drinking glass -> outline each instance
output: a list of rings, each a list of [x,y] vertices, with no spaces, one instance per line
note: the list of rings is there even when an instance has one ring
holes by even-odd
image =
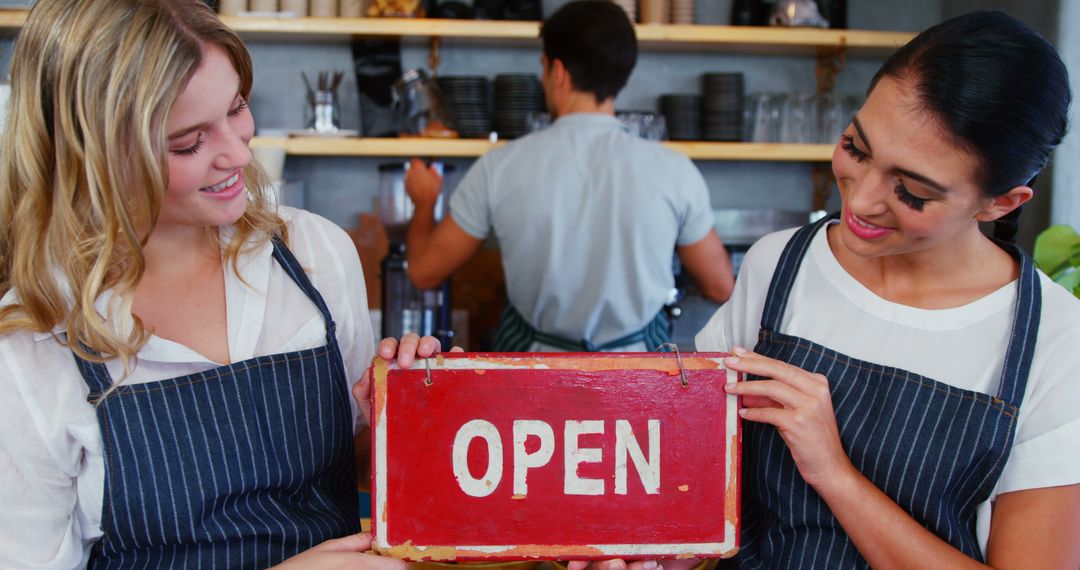
[[[750,142],[761,143],[771,143],[780,142],[780,114],[786,95],[760,92],[748,95],[749,123],[745,131],[746,137]]]
[[[781,116],[780,142],[785,143],[802,144],[816,142],[816,132],[814,128],[814,117],[816,113],[816,96],[812,93],[796,93],[786,97],[782,107]]]
[[[340,107],[335,91],[319,89],[313,92],[305,108],[305,124],[306,128],[322,133],[329,133],[339,131],[341,122],[340,117]]]

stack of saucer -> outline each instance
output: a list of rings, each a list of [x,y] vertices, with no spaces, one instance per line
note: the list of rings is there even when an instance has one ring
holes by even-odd
[[[471,138],[486,138],[492,129],[491,104],[489,82],[486,76],[441,76],[437,80],[439,86],[444,95],[449,106],[460,136]]]
[[[673,24],[694,24],[694,0],[670,0],[671,17],[669,21]]]
[[[704,140],[717,141],[739,141],[743,139],[744,78],[742,73],[707,73],[702,76],[703,93],[702,102],[702,132]]]
[[[694,94],[668,94],[660,96],[660,112],[665,118],[669,140],[701,140],[701,96]]]
[[[637,9],[635,0],[613,0],[614,3],[622,8],[626,13],[631,23],[637,23]]]
[[[501,139],[510,139],[525,135],[529,132],[531,114],[545,112],[544,94],[540,81],[535,74],[501,74],[494,78],[494,128]]]

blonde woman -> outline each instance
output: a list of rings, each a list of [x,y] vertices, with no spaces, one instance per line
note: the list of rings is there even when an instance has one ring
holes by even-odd
[[[247,145],[255,127],[247,103],[252,81],[251,60],[240,40],[197,0],[38,0],[20,34],[12,63],[12,109],[0,152],[0,458],[0,567],[162,566],[263,568],[292,557],[296,566],[403,567],[400,562],[362,554],[370,542],[359,532],[352,437],[365,420],[350,393],[373,354],[374,345],[357,254],[346,234],[328,221],[303,211],[274,207]]]

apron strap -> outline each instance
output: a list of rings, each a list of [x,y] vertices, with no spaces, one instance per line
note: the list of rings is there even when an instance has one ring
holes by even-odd
[[[336,325],[328,308],[322,296],[311,282],[300,263],[296,259],[279,235],[275,234],[271,239],[273,247],[273,256],[279,263],[290,277],[316,306],[323,317],[326,325],[326,336],[327,344],[332,344],[336,342],[335,332]]]
[[[769,331],[779,331],[793,285],[802,261],[809,249],[813,237],[819,229],[825,226],[833,220],[839,218],[839,212],[835,212],[817,221],[800,228],[787,243],[781,255],[771,281],[765,303],[760,328]]]
[[[998,245],[1004,249],[1020,262],[1020,273],[1013,319],[1013,325],[1000,378],[997,397],[1019,408],[1023,401],[1027,382],[1035,350],[1041,315],[1041,284],[1039,276],[1031,259],[1021,248],[1014,244],[995,240]]]
[[[84,360],[72,352],[79,370],[89,388],[87,400],[91,402],[96,402],[113,384],[113,380],[104,363]],[[97,352],[82,344],[83,350],[93,355],[98,356]]]
[[[496,352],[523,352],[529,350],[533,343],[537,342],[571,352],[594,352],[605,351],[643,342],[649,351],[657,351],[665,344],[670,342],[669,323],[663,311],[659,312],[650,323],[640,330],[600,345],[584,340],[574,340],[543,332],[532,327],[512,304],[508,304],[503,312],[492,350]]]

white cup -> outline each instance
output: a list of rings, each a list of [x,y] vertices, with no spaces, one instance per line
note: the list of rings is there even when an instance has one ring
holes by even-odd
[[[294,16],[299,17],[303,17],[308,15],[308,4],[307,0],[282,0],[281,5],[281,11],[285,13],[290,13]]]
[[[364,5],[363,0],[340,0],[339,9],[339,16],[344,17],[362,17],[364,12]]]
[[[11,85],[5,81],[6,82],[0,83],[0,131],[2,131],[6,124],[6,120],[9,113],[9,109],[11,94]]]
[[[221,0],[219,6],[220,13],[224,16],[236,16],[247,10],[247,0]]]
[[[283,172],[286,153],[286,148],[283,146],[257,146],[252,149],[253,155],[271,180],[276,182],[283,180]]]
[[[249,7],[250,11],[263,13],[276,12],[278,9],[278,5],[277,0],[250,0],[250,5]]]
[[[311,0],[310,7],[310,15],[314,17],[337,17],[337,0]]]

